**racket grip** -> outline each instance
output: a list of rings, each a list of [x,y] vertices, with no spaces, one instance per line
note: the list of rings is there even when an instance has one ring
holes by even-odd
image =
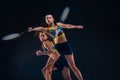
[[[20,33],[20,35],[22,35],[27,32],[28,32],[28,30],[24,30],[26,31]]]

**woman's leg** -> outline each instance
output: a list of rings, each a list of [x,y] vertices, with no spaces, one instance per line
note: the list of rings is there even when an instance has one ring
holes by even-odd
[[[46,67],[45,67],[42,69],[42,73],[45,79],[46,79]]]
[[[69,55],[65,55],[66,58],[72,71],[73,71],[78,80],[83,80],[82,75],[80,71],[77,67],[75,63],[73,54]]]
[[[52,69],[54,65],[54,64],[60,56],[60,54],[53,53],[53,55],[52,53],[48,59],[47,63],[45,67],[46,69],[45,68],[46,73],[45,71],[46,80],[51,80],[52,70]]]
[[[62,74],[64,78],[64,80],[73,80],[71,78],[70,71],[69,67],[64,67],[62,71]]]
[[[42,73],[45,79],[46,79],[46,68],[45,66],[42,70]],[[56,70],[58,69],[54,66],[53,65],[52,71]],[[51,74],[52,76],[52,73]]]

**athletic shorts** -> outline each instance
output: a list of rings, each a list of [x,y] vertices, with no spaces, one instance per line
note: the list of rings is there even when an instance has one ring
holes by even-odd
[[[64,55],[61,55],[57,61],[55,62],[54,66],[57,67],[58,70],[62,71],[64,67],[69,67],[68,63]]]
[[[56,44],[55,47],[61,55],[71,55],[72,54],[72,50],[69,43],[67,42],[63,42],[65,43]]]

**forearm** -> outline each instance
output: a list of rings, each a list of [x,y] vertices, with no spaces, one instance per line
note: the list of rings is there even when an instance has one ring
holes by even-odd
[[[43,51],[42,54],[45,55],[49,55],[54,52],[48,51]]]
[[[48,32],[50,30],[47,28],[41,27],[40,27],[33,28],[33,31],[41,31]]]
[[[83,29],[83,26],[81,25],[77,25],[69,24],[65,24],[58,22],[57,25],[63,27],[61,28],[71,29],[75,29],[73,28],[79,29]]]
[[[36,51],[36,53],[37,56],[43,55],[47,55],[48,57],[51,53],[47,51],[43,51],[40,50]]]
[[[28,30],[28,32],[36,31],[40,31],[41,29],[41,27],[37,27],[35,28],[29,27]]]
[[[48,29],[47,28],[41,27],[34,27],[36,28],[29,27],[28,30],[28,32],[35,31],[46,31],[47,33]]]
[[[81,25],[77,25],[67,24],[66,27],[68,29],[75,29],[73,28],[79,29],[83,29],[83,26]]]
[[[37,28],[33,28],[32,31],[42,31],[42,27],[35,27]]]

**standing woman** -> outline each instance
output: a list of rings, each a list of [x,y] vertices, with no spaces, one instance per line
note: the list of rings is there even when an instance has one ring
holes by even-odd
[[[40,32],[39,35],[39,37],[43,45],[47,50],[46,52],[39,50],[39,53],[44,54],[49,54],[49,57],[45,67],[45,73],[44,77],[47,78],[44,80],[52,80],[51,77],[52,71],[54,64],[58,59],[60,56],[60,55],[56,49],[55,49],[53,45],[52,47],[53,44],[49,39],[46,33],[42,32]]]
[[[64,24],[59,22],[55,23],[54,20],[53,16],[50,14],[49,14],[45,16],[46,23],[49,25],[48,28],[39,27],[33,28],[32,29],[31,27],[27,29],[31,32],[32,31],[44,31],[48,33],[49,33],[50,36],[53,37],[55,43],[55,47],[62,56],[63,54],[66,58],[72,71],[73,71],[78,80],[83,80],[83,79],[82,75],[80,71],[77,67],[75,63],[74,58],[73,52],[71,48],[69,43],[68,42],[64,32],[62,29],[62,28],[71,29],[75,28],[79,29],[83,29],[83,26],[79,25],[78,26],[70,24]]]
[[[66,59],[65,60],[65,56],[61,55],[57,61],[55,62],[53,68],[52,66],[52,71],[57,70],[58,70],[62,73],[64,80],[72,80],[70,73],[70,71],[68,63]],[[43,53],[41,50],[37,50],[36,53],[37,57],[38,56],[44,55],[51,56],[49,55],[53,53]],[[46,79],[46,66],[42,69],[42,73],[45,79]],[[44,52],[46,51],[46,49],[44,45],[42,45],[42,48]],[[39,31],[37,31],[35,35],[37,34],[39,36],[41,32]],[[46,39],[50,41],[53,42],[53,39],[49,38],[50,39]],[[51,45],[54,49],[55,45],[52,43]],[[40,40],[40,37],[39,38]],[[52,76],[52,75],[51,74],[51,76]]]

